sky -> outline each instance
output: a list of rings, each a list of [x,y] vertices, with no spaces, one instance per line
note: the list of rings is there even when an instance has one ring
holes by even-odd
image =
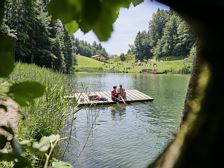
[[[113,27],[114,30],[110,38],[107,42],[101,42],[102,45],[110,55],[114,55],[115,54],[120,55],[121,53],[125,53],[127,52],[129,48],[129,44],[134,44],[134,40],[136,36],[139,31],[148,30],[149,22],[154,12],[156,12],[158,8],[163,9],[169,9],[169,7],[163,5],[156,2],[152,2],[149,0],[147,0],[135,7],[132,5],[127,9],[124,8],[120,9],[119,17],[118,18],[114,24]],[[74,34],[75,37],[88,42],[88,43],[92,43],[94,41],[100,42],[96,36],[92,31],[85,34],[79,30]]]

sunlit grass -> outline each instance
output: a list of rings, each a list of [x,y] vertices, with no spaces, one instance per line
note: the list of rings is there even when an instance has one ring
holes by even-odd
[[[63,125],[67,115],[66,110],[68,103],[64,98],[66,91],[67,80],[65,75],[53,72],[45,68],[41,68],[34,65],[17,63],[16,67],[14,71],[10,76],[10,79],[16,82],[28,80],[36,81],[41,83],[41,84],[45,85],[46,89],[45,94],[40,98],[36,99],[34,104],[29,106],[25,108],[21,108],[21,112],[23,120],[20,120],[19,132],[19,136],[24,139],[39,139],[43,136],[50,136],[48,135],[59,133]]]
[[[190,73],[192,68],[192,63],[182,58],[174,60],[170,59],[166,60],[154,61],[156,64],[156,66],[153,66],[153,64],[147,63],[143,63],[143,65],[137,65],[135,64],[135,60],[133,56],[131,56],[124,61],[120,61],[119,57],[115,58],[109,58],[108,63],[103,63],[99,61],[86,57],[78,55],[77,58],[77,63],[76,67],[77,71],[95,72],[99,72],[99,71],[104,72],[108,72],[129,73],[138,73],[142,71],[144,69],[154,69],[154,68],[158,71],[165,71],[169,73]]]
[[[76,66],[75,64],[75,69],[78,71],[90,71],[88,72],[94,71],[98,71],[103,69],[103,67],[104,63],[101,62],[88,57],[83,56],[79,55],[76,56],[77,64]]]

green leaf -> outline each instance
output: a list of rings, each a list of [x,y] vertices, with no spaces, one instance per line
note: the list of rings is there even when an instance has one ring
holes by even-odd
[[[5,0],[1,0],[0,3],[0,24],[1,26],[4,14],[4,4]]]
[[[78,30],[79,26],[77,22],[76,21],[72,21],[72,22],[65,24],[66,29],[70,35],[73,33],[74,33]]]
[[[5,147],[7,140],[7,138],[5,136],[1,135],[0,136],[0,149],[3,149]]]
[[[0,35],[0,43],[1,41],[0,50],[0,77],[8,77],[11,72],[13,71],[14,67],[14,63],[13,54],[12,54],[14,49],[15,43],[14,39],[11,38],[5,35],[1,34]]]
[[[31,146],[31,140],[24,140],[20,142],[20,145],[24,145]]]
[[[45,90],[45,87],[41,84],[37,82],[31,81],[25,81],[27,82],[22,82],[14,84],[10,87],[8,92],[7,94],[19,104],[22,106],[25,106],[29,104],[29,103],[33,103],[35,98],[40,97],[42,96]]]
[[[47,136],[42,137],[39,142],[38,144],[38,142],[34,142],[32,146],[34,149],[37,149],[42,152],[46,152],[50,147],[51,143],[55,143],[54,142],[59,140],[60,139],[60,135],[56,134],[58,135],[51,135],[47,137]]]
[[[32,146],[33,148],[38,149],[40,148],[40,146],[38,142],[34,142]]]
[[[52,163],[52,167],[55,168],[72,168],[74,167],[70,164],[66,162],[60,161],[55,161],[53,162]]]
[[[91,27],[87,24],[84,22],[80,22],[79,24],[79,28],[80,28],[82,32],[87,33],[91,30]]]
[[[0,50],[0,77],[8,77],[11,72],[13,71],[14,67],[14,61],[11,54],[8,52],[1,52]]]
[[[51,0],[48,6],[48,10],[49,12],[52,16],[54,20],[59,18],[63,23],[68,23],[74,20],[78,20],[79,17],[81,13],[82,5],[83,5],[82,2],[84,1],[76,0]]]
[[[116,20],[119,15],[119,11],[118,9],[116,10],[111,10],[109,7],[107,10],[107,6],[103,9],[102,14],[97,23],[94,25],[93,30],[99,39],[99,40],[104,41],[108,40],[108,39],[110,36],[113,30],[113,25],[112,25]]]
[[[60,135],[59,134],[55,135],[53,135],[55,134],[51,135],[48,137],[47,137],[51,143],[55,143],[54,142],[59,140],[60,139]]]
[[[35,148],[42,152],[46,152],[49,148],[50,146],[50,142],[49,138],[44,136],[44,137],[41,138],[39,143],[37,142],[36,141],[33,145],[33,148]]]
[[[108,0],[106,1],[102,1],[101,5],[101,11],[100,16],[97,21],[92,28],[95,33],[100,40],[103,41],[107,41],[110,36],[113,30],[113,23],[115,22],[119,15],[119,11],[121,7],[127,8],[130,6],[131,0]]]
[[[132,3],[135,7],[136,6],[143,2],[143,0],[133,0]]]
[[[128,8],[133,0],[93,0],[89,1],[85,0],[51,0],[49,6],[48,10],[52,15],[54,19],[58,19],[57,18],[61,19],[63,23],[68,23],[73,21],[74,20],[79,24],[79,28],[85,33],[91,30],[93,30],[98,37],[101,41],[105,41],[110,37],[111,33],[113,30],[113,24],[117,18],[119,13],[119,9],[122,7]],[[77,30],[76,26],[75,24],[74,30]],[[135,2],[136,5],[140,2]]]
[[[89,25],[92,26],[94,26],[101,14],[102,8],[101,10],[102,6],[102,2],[101,4],[100,0],[92,0],[90,1],[84,1],[83,8],[84,10],[82,12],[82,22],[84,22]]]
[[[0,153],[0,160],[3,161],[14,161],[15,157],[13,154],[9,153]]]

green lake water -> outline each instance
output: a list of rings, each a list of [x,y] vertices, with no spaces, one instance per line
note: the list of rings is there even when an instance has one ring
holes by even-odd
[[[101,106],[89,108],[84,108],[76,114],[77,119],[74,120],[72,134],[67,150],[64,156],[64,160],[72,163],[75,168],[143,168],[153,161],[168,143],[173,139],[181,121],[183,105],[190,75],[171,75],[129,74],[113,74],[107,73],[103,74],[91,73],[77,73],[71,80],[71,84],[74,89],[78,91],[88,90],[88,91],[111,90],[113,85],[123,84],[125,89],[136,89],[154,98],[154,102],[134,103],[126,105]],[[68,125],[65,129],[65,134],[69,127]]]

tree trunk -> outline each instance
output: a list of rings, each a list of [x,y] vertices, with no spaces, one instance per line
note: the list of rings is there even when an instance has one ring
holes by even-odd
[[[179,12],[184,19],[188,21],[188,22],[197,34],[199,38],[199,44],[197,56],[193,73],[190,82],[186,100],[183,120],[185,121],[182,125],[175,139],[167,147],[154,163],[149,166],[149,168],[202,168],[222,167],[223,163],[222,158],[222,154],[224,150],[224,123],[223,125],[224,117],[223,109],[224,87],[224,67],[222,61],[223,55],[223,47],[224,32],[222,20],[218,18],[224,18],[224,5],[223,1],[219,0],[214,1],[210,0],[210,2],[201,0],[196,1],[186,0],[178,1],[180,0],[159,0],[167,4]]]
[[[184,105],[182,120],[182,123],[186,121],[190,111],[192,111],[190,103],[195,99],[197,94],[196,93],[196,88],[198,83],[200,71],[200,66],[202,63],[202,61],[200,57],[196,55],[193,62],[193,67],[190,80],[189,83],[187,92]]]

